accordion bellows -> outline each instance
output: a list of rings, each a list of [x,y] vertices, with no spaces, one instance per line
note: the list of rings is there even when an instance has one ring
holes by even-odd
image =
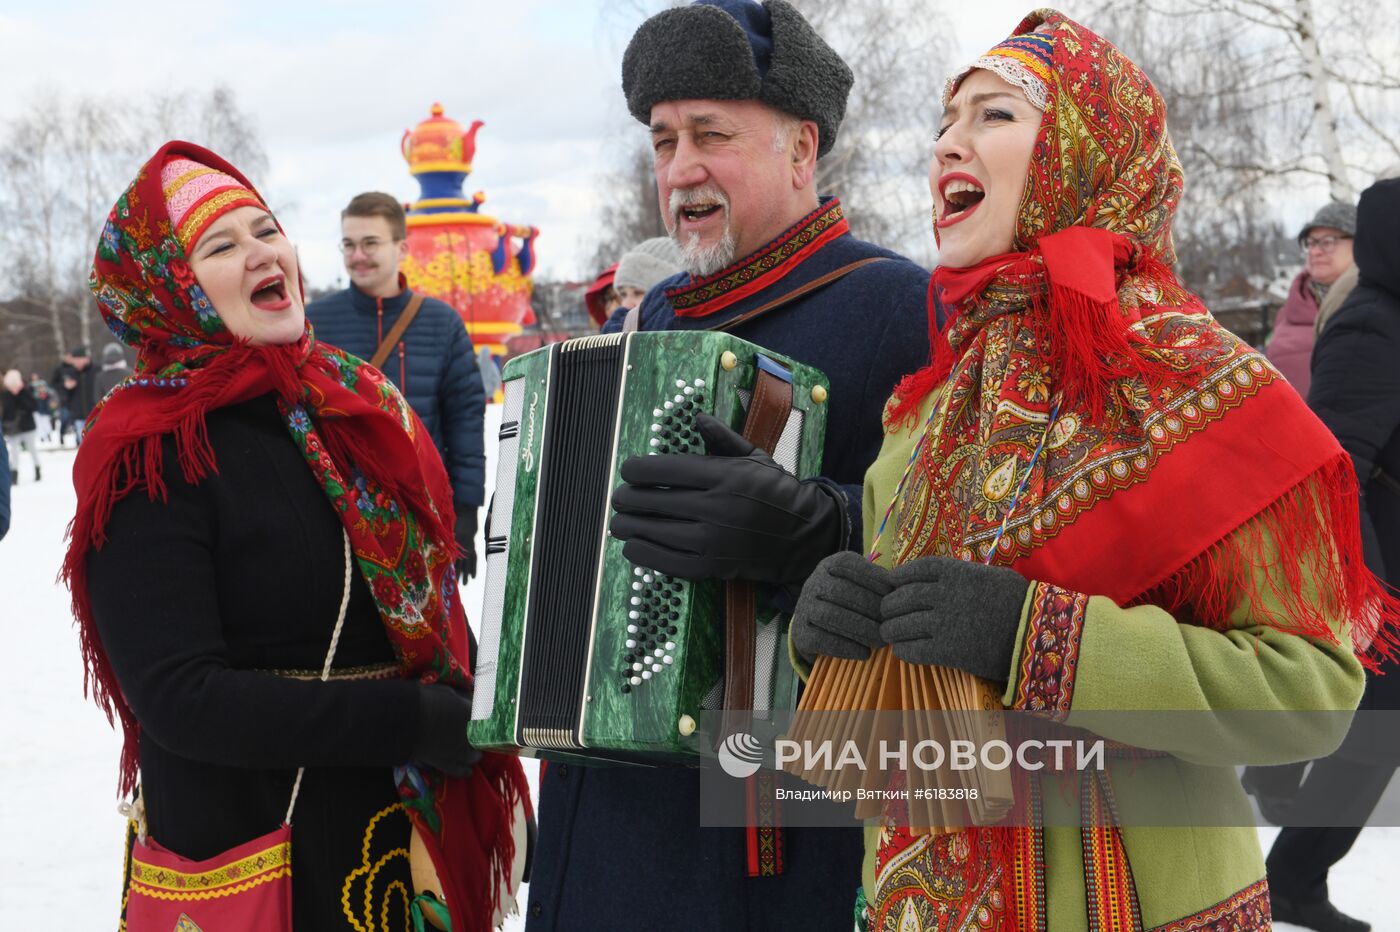
[[[706,412],[740,429],[756,375],[760,368],[792,383],[792,404],[773,458],[801,478],[819,474],[826,421],[826,378],[819,372],[722,332],[680,331],[596,336],[555,344],[510,361],[504,369],[504,401],[496,491],[486,534],[486,586],[469,739],[481,749],[525,748],[567,756],[646,762],[695,760],[701,749],[697,726],[704,710],[718,709],[723,695],[724,591],[719,581],[688,582],[627,562],[621,542],[609,536],[610,500],[626,458],[654,453],[704,453],[694,416]],[[786,616],[759,610],[754,649],[754,710],[792,709],[799,685],[785,658]]]

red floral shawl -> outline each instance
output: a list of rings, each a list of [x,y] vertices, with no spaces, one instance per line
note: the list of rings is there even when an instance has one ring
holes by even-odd
[[[1267,527],[1283,551],[1276,592],[1286,610],[1264,615],[1280,629],[1332,640],[1328,618],[1349,617],[1357,641],[1390,652],[1394,602],[1375,612],[1382,588],[1361,562],[1355,478],[1349,458],[1295,392],[1261,356],[1220,326],[1173,274],[1170,222],[1182,189],[1182,174],[1167,133],[1163,100],[1140,70],[1107,41],[1053,11],[1038,11],[1021,22],[1016,34],[1031,34],[1045,49],[1048,99],[1018,217],[1015,253],[993,257],[970,269],[937,269],[932,284],[949,320],[933,334],[934,362],[900,384],[889,412],[891,426],[910,417],[931,389],[944,383],[944,396],[895,514],[897,563],[929,554],[986,560],[1023,475],[1031,473],[992,561],[1014,566],[1027,577],[1126,603],[1153,602],[1174,611],[1186,607],[1201,624],[1222,627],[1240,594],[1244,586],[1254,541],[1225,543],[1241,526]],[[1133,560],[1121,560],[1123,534],[1134,533]],[[1303,598],[1308,577],[1320,584],[1321,602]],[[1030,464],[1043,435],[1047,439],[1040,459]]]
[[[204,429],[207,412],[273,392],[290,434],[342,521],[406,678],[468,686],[472,682],[466,619],[455,584],[452,492],[444,467],[423,425],[390,382],[367,363],[315,340],[310,328],[296,345],[253,347],[230,336],[198,283],[173,232],[160,185],[161,166],[171,157],[184,156],[229,174],[252,190],[244,176],[217,156],[190,143],[170,142],[149,160],[116,204],[103,228],[89,282],[105,322],[116,336],[139,351],[135,373],[96,408],[73,470],[78,503],[63,573],[70,587],[87,669],[87,685],[104,710],[120,719],[125,733],[120,786],[125,793],[136,783],[138,722],[125,702],[92,620],[85,579],[87,553],[104,545],[106,523],[116,500],[138,491],[162,499],[162,439],[173,434],[184,479],[196,483],[218,469]],[[432,856],[458,930],[487,929],[514,855],[510,821],[515,805],[529,794],[518,760],[487,753],[468,779],[455,778],[410,764],[394,772],[406,809]]]

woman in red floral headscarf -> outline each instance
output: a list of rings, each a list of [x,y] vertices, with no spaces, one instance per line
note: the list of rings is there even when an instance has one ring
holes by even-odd
[[[1027,16],[1012,36],[949,81],[930,177],[940,258],[929,306],[934,362],[900,384],[887,412],[887,443],[866,478],[867,563],[854,554],[833,555],[808,580],[791,634],[798,654],[860,657],[888,644],[901,661],[962,669],[1002,687],[1004,705],[1075,723],[1094,710],[1354,709],[1364,681],[1352,642],[1393,651],[1396,607],[1361,564],[1354,475],[1348,458],[1274,368],[1221,327],[1172,274],[1171,218],[1183,187],[1160,96],[1138,68],[1104,39],[1052,10]],[[1300,716],[1270,745],[1225,727],[1190,735],[1094,725],[1113,745],[1106,777],[1024,786],[1018,792],[1019,828],[976,829],[937,836],[914,834],[890,820],[869,830],[862,922],[881,932],[958,929],[1264,929],[1271,926],[1263,863],[1254,828],[1113,826],[1115,801],[1126,810],[1124,773],[1182,799],[1208,799],[1226,813],[1249,813],[1232,766],[1259,758],[1294,760],[1334,747],[1346,722]]]
[[[305,324],[296,253],[256,190],[232,166],[198,146],[173,141],[154,154],[113,208],[101,235],[90,283],[108,327],[139,354],[136,371],[95,409],[73,473],[79,501],[66,566],[92,689],[99,703],[124,726],[121,791],[139,790],[149,839],[191,862],[209,859],[279,828],[296,799],[291,833],[293,909],[296,929],[410,929],[409,839],[414,832],[436,868],[457,931],[487,929],[512,893],[513,815],[529,801],[518,761],[472,750],[465,737],[471,683],[468,633],[452,567],[454,518],[448,477],[421,424],[392,385],[367,363],[318,342]],[[182,918],[199,926],[197,901]]]

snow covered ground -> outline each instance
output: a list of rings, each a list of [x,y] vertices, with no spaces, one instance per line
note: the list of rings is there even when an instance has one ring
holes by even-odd
[[[119,902],[124,822],[116,811],[115,784],[119,739],[96,708],[82,696],[82,667],[66,594],[54,581],[63,551],[63,532],[75,504],[70,479],[73,449],[43,452],[44,480],[36,484],[27,472],[13,491],[14,526],[0,545],[0,634],[7,646],[7,670],[0,696],[0,930],[26,930],[57,927],[82,931],[114,928]],[[1400,886],[1393,879],[1400,862],[1400,827],[1365,830],[1350,856],[1332,873],[1333,901],[1344,911],[1372,922],[1377,930],[1400,929]],[[482,583],[480,577],[467,586],[464,594],[470,615],[481,605]],[[488,408],[488,455],[494,452],[499,407]],[[1277,830],[1260,829],[1261,842],[1266,848]],[[524,925],[517,917],[506,928],[519,931]],[[537,768],[527,760],[527,770],[533,782]],[[488,463],[488,481],[494,478],[494,461]]]
[[[13,522],[10,532],[0,544],[0,636],[7,642],[10,674],[0,687],[0,903],[0,930],[14,932],[52,928],[57,914],[62,928],[82,931],[116,929],[121,882],[124,818],[117,813],[116,780],[120,739],[99,710],[83,696],[83,668],[66,592],[54,580],[64,552],[63,535],[76,503],[71,481],[74,448],[40,451],[44,480],[34,484],[28,454],[24,455],[21,482],[12,489]],[[494,481],[494,452],[500,407],[492,404],[487,413],[488,481]],[[480,575],[463,589],[469,616],[475,618],[484,594]],[[537,762],[525,760],[533,793],[537,793]],[[508,932],[523,930],[523,921],[517,916],[507,923]],[[477,553],[485,555],[479,539]]]

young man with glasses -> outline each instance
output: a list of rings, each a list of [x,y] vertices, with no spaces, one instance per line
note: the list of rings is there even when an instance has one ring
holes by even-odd
[[[474,349],[460,317],[447,303],[411,292],[398,266],[407,253],[405,212],[401,204],[389,194],[372,192],[356,195],[341,214],[341,250],[351,287],[308,304],[305,311],[318,339],[370,361],[392,333],[398,320],[416,304],[410,324],[394,340],[380,366],[422,420],[443,459],[453,487],[457,518],[456,537],[465,554],[457,566],[462,583],[476,572],[475,538],[478,510],[484,500],[483,420],[485,399]]]
[[[1352,241],[1356,227],[1356,205],[1333,201],[1326,204],[1300,232],[1298,239],[1304,258],[1304,267],[1290,287],[1288,296],[1279,312],[1265,351],[1267,357],[1303,397],[1307,397],[1310,381],[1310,361],[1315,335],[1314,324],[1321,304],[1332,284],[1352,266]]]

